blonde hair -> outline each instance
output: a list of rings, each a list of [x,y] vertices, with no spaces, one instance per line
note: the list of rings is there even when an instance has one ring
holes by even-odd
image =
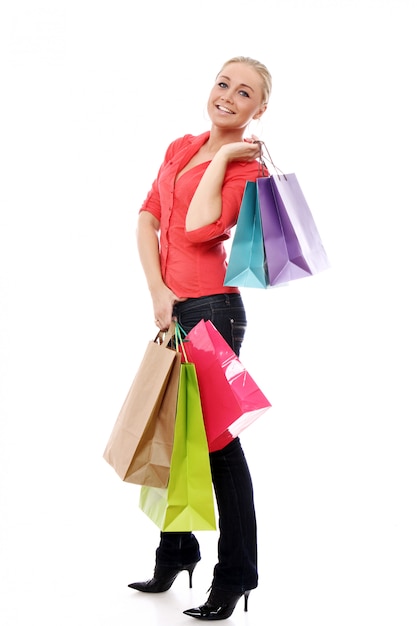
[[[272,87],[272,77],[269,71],[265,65],[258,61],[250,57],[242,56],[237,56],[232,58],[225,62],[220,70],[219,75],[226,66],[232,63],[243,63],[252,67],[260,76],[262,80],[263,86],[263,92],[266,105],[267,104],[271,93]]]

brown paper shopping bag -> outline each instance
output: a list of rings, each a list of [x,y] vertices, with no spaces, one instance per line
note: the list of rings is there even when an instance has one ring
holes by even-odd
[[[121,409],[104,452],[103,457],[114,469],[123,481],[140,485],[159,487],[165,487],[168,482],[174,435],[175,419],[181,357],[180,353],[167,345],[176,333],[174,322],[166,333],[159,333],[155,340],[149,342],[142,361]]]

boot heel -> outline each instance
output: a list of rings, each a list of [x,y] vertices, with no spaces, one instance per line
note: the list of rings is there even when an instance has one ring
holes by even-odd
[[[193,573],[197,564],[197,562],[191,564],[185,568],[188,572],[189,576],[189,587],[191,590],[192,586],[192,579]]]
[[[172,568],[157,566],[155,568],[154,575],[152,579],[142,582],[137,582],[129,584],[128,587],[132,588],[139,591],[151,593],[158,593],[167,591],[171,586],[181,571],[188,571],[189,577],[189,587],[192,588],[192,576],[198,561],[178,568]]]
[[[244,592],[244,612],[247,612],[248,610],[248,600],[250,592],[250,590],[248,590]]]

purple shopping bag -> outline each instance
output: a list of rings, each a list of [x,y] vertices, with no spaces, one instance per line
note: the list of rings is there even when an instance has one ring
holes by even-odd
[[[277,174],[257,179],[258,198],[261,217],[269,284],[273,286],[315,274],[330,267],[329,261],[316,226],[314,219],[299,184],[295,174]]]

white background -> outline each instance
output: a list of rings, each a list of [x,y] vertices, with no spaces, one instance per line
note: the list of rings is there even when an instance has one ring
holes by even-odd
[[[314,215],[333,268],[279,290],[244,290],[249,325],[241,359],[274,406],[241,436],[254,479],[259,529],[260,587],[251,596],[247,615],[239,605],[230,621],[237,624],[276,623],[282,625],[415,625],[417,621],[416,403],[415,196],[416,162],[415,21],[413,0],[337,0],[191,1],[5,0],[0,9],[1,116],[0,213],[0,549],[0,620],[6,626],[29,624],[90,626],[191,623],[181,611],[204,600],[216,554],[217,533],[199,533],[204,559],[196,571],[193,591],[182,574],[170,592],[157,597],[133,593],[125,585],[151,575],[159,531],[138,509],[138,487],[122,483],[101,455],[147,342],[155,336],[151,305],[137,256],[135,237],[136,216],[170,140],[188,132],[197,134],[210,127],[204,106],[216,74],[225,60],[240,53],[264,61],[274,77],[270,106],[261,124],[251,129],[265,141],[276,164],[286,172],[295,171]]]

